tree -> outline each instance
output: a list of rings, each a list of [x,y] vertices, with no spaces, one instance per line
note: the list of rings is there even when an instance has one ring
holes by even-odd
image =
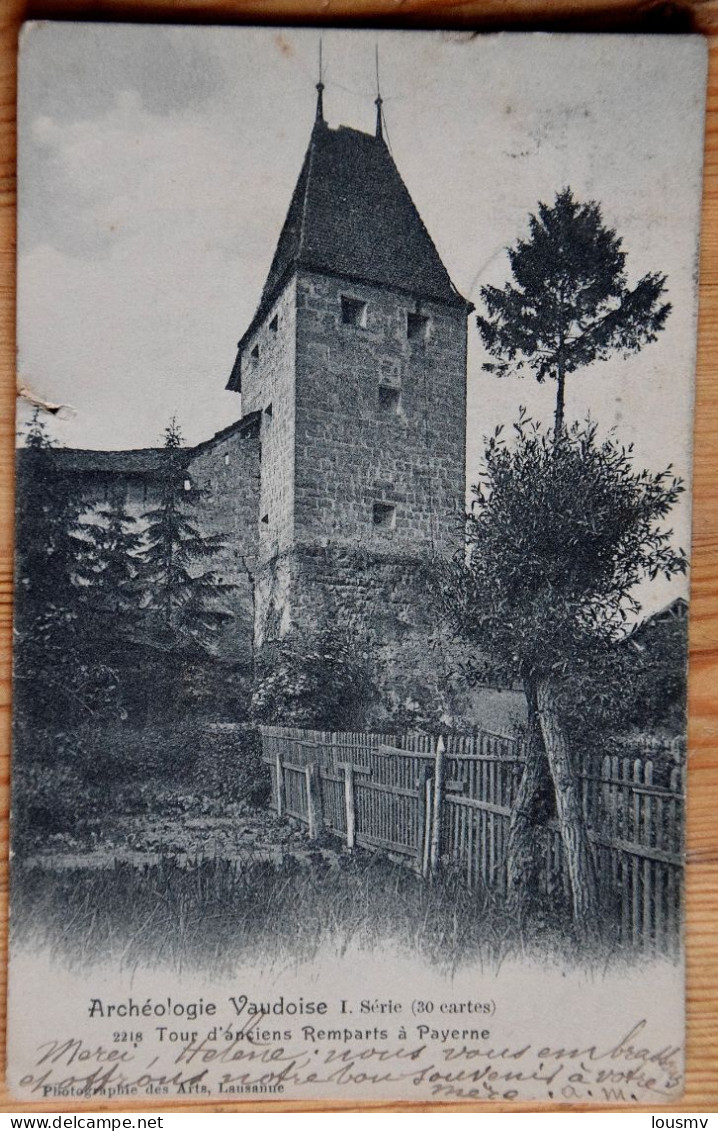
[[[537,215],[529,216],[530,237],[507,250],[513,278],[502,289],[485,285],[480,291],[487,313],[476,317],[483,343],[496,361],[484,365],[484,369],[498,376],[522,375],[527,367],[541,384],[548,377],[557,381],[555,431],[558,436],[564,425],[565,382],[567,375],[619,351],[624,355],[636,353],[646,344],[654,341],[664,326],[672,306],[661,299],[666,289],[665,275],[648,272],[631,290],[625,272],[626,255],[615,231],[605,226],[598,202],[577,203],[569,187],[558,193],[552,207],[539,202]]]
[[[137,521],[127,510],[123,496],[120,492],[112,494],[106,505],[95,508],[89,521],[82,521],[81,528],[83,542],[78,571],[79,580],[85,585],[82,591],[86,603],[92,614],[104,621],[110,616],[114,621],[113,630],[127,633],[136,627],[139,612],[140,586],[138,578],[140,562],[139,557],[144,541],[143,534],[137,530]]]
[[[20,616],[38,614],[42,609],[61,608],[73,602],[76,591],[77,565],[83,546],[80,518],[83,508],[82,499],[70,476],[64,475],[52,453],[55,446],[40,415],[40,410],[36,408],[27,429],[24,446],[18,451],[16,535],[17,550],[16,573],[16,607]]]
[[[107,663],[94,657],[88,643],[88,618],[84,613],[80,578],[86,547],[82,517],[85,506],[73,476],[64,473],[54,453],[54,444],[36,408],[18,455],[15,612],[16,644],[15,683],[18,724],[34,727],[51,720],[57,726],[77,718],[88,719],[114,702],[117,683],[116,674]]]
[[[220,606],[221,597],[234,587],[222,581],[214,569],[201,569],[202,563],[210,562],[223,547],[221,536],[203,534],[191,520],[191,513],[202,501],[202,493],[188,478],[182,448],[183,440],[180,428],[173,417],[164,434],[165,459],[160,474],[157,505],[142,515],[146,523],[144,548],[139,556],[140,566],[139,579],[144,589],[144,606],[157,641],[168,651],[190,643],[206,649],[218,628],[229,615]]]
[[[561,714],[574,676],[627,635],[630,618],[640,607],[634,590],[639,581],[686,571],[685,555],[671,547],[671,531],[660,526],[684,488],[669,468],[659,473],[634,470],[631,450],[619,446],[613,438],[600,442],[594,423],[545,434],[522,412],[515,427],[516,441],[510,446],[499,428],[487,443],[483,476],[475,490],[475,507],[467,519],[468,554],[443,569],[438,593],[455,629],[472,640],[498,676],[521,679],[526,694],[529,722],[526,763],[512,826],[513,841],[524,849],[527,839],[519,834],[536,818],[536,806],[541,805],[542,757],[546,758],[570,879],[574,920],[579,929],[590,932],[599,917],[599,898],[591,845],[584,824],[576,750],[569,743]],[[526,881],[524,850],[512,860],[514,882]]]

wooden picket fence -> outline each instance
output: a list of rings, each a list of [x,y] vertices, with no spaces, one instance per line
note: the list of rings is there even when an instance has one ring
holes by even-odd
[[[285,814],[305,823],[313,839],[327,829],[352,848],[359,846],[401,857],[427,877],[444,865],[457,869],[469,887],[480,887],[505,897],[507,885],[506,855],[510,819],[522,773],[523,750],[519,740],[485,733],[436,739],[430,736],[322,732],[266,726],[262,729],[263,759],[271,768],[274,805],[280,815]],[[582,766],[583,805],[606,910],[612,915],[620,943],[672,951],[680,945],[682,884],[684,764],[677,765],[671,751],[662,760],[656,747],[653,759],[608,753],[587,755]],[[557,824],[549,826],[541,888],[546,897],[568,895],[567,867]]]

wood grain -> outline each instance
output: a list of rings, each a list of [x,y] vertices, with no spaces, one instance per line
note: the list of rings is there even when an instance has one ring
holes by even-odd
[[[489,30],[500,28],[577,30],[696,31],[711,37],[700,294],[700,319],[695,437],[694,535],[690,649],[690,732],[687,889],[687,1086],[684,1098],[666,1107],[640,1110],[710,1112],[718,1108],[718,721],[718,0],[691,0],[685,3],[638,3],[627,0],[421,0],[129,0],[46,0],[35,4],[6,0],[0,6],[0,395],[0,803],[3,819],[0,850],[0,944],[6,953],[8,783],[9,779],[12,542],[15,354],[15,98],[17,41],[20,24],[29,17],[212,23],[296,23],[450,27]],[[358,1110],[358,1104],[315,1104],[305,1103],[190,1104],[185,1102],[118,1106],[123,1110],[183,1111]],[[450,1106],[455,1111],[489,1111],[578,1110],[567,1105],[506,1105],[470,1103]],[[447,1110],[428,1103],[372,1103],[361,1106],[366,1111],[420,1111]],[[0,1086],[0,1111],[56,1110],[55,1104],[17,1104]],[[2,961],[0,1040],[4,1033],[5,965]],[[70,1112],[88,1107],[77,1102],[62,1109]],[[90,1110],[110,1110],[118,1105],[100,1103]],[[617,1106],[600,1110],[636,1110]]]

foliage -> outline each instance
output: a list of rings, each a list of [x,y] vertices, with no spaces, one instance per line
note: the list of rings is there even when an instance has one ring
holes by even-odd
[[[221,547],[221,538],[204,536],[191,521],[191,511],[202,502],[198,489],[185,490],[186,472],[181,433],[173,420],[165,434],[166,459],[161,469],[158,504],[137,523],[118,489],[103,505],[93,507],[83,497],[75,474],[65,471],[40,416],[35,413],[18,459],[17,590],[16,619],[17,638],[15,680],[18,719],[41,727],[47,724],[82,725],[97,717],[107,724],[131,714],[136,721],[160,717],[180,700],[192,714],[215,710],[231,717],[233,702],[248,698],[238,666],[225,664],[214,673],[212,645],[217,629],[229,615],[222,607],[222,597],[232,587],[222,582],[212,569],[203,568]]]
[[[683,734],[685,727],[687,656],[687,626],[685,620],[653,626],[649,621],[647,626],[640,627],[615,645],[585,658],[578,658],[564,692],[564,725],[575,741],[585,742],[588,731],[595,745],[602,737],[635,731],[654,733],[659,729],[667,735]]]
[[[665,275],[649,272],[631,289],[628,284],[625,269],[626,254],[615,231],[605,226],[599,204],[593,201],[583,204],[576,201],[569,187],[558,193],[552,207],[539,202],[537,215],[529,216],[530,238],[518,241],[508,252],[513,280],[502,287],[484,286],[480,292],[487,312],[476,319],[485,347],[497,359],[483,367],[498,376],[522,375],[527,367],[541,383],[548,377],[557,380],[556,431],[562,429],[565,376],[619,351],[625,356],[639,351],[645,344],[655,341],[670,314],[671,305],[661,300],[666,288]]]
[[[613,438],[599,440],[595,424],[577,425],[558,434],[544,432],[522,411],[515,429],[516,444],[507,443],[500,427],[487,442],[484,473],[474,490],[475,504],[467,519],[468,554],[442,570],[439,589],[443,607],[456,627],[479,643],[486,668],[507,679],[548,671],[564,675],[577,658],[610,646],[627,634],[628,618],[640,609],[634,588],[641,579],[686,572],[686,555],[671,548],[672,532],[659,526],[684,489],[669,467],[658,473],[634,469],[631,449],[622,448]]]
[[[223,545],[222,537],[203,534],[191,520],[191,514],[202,502],[202,493],[187,477],[182,449],[182,435],[174,417],[165,431],[164,449],[167,454],[160,473],[157,505],[142,515],[146,524],[144,549],[141,554],[139,579],[145,590],[145,607],[150,627],[157,640],[169,650],[192,643],[205,647],[211,644],[212,638],[227,616],[221,605],[221,597],[233,588],[222,580],[213,569],[201,570],[201,564],[214,558]]]
[[[26,435],[26,445],[18,454],[17,486],[18,498],[16,537],[15,660],[14,675],[16,714],[18,720],[33,718],[43,720],[63,714],[69,720],[112,711],[118,684],[118,672],[106,656],[97,656],[89,644],[94,632],[94,621],[84,605],[79,580],[87,547],[81,515],[84,508],[82,497],[71,476],[63,474],[52,454],[53,442],[36,409]]]
[[[312,727],[329,730],[358,730],[364,728],[379,694],[376,679],[376,664],[365,641],[349,630],[336,626],[311,636],[294,633],[266,645],[257,661],[252,705],[254,717],[261,722]]]
[[[193,772],[194,786],[229,803],[242,801],[251,806],[263,806],[268,803],[271,789],[271,778],[269,768],[262,760],[262,750],[261,737],[256,729],[245,726],[240,727],[204,729],[197,741]]]
[[[594,423],[544,433],[522,412],[515,428],[517,441],[509,446],[499,428],[487,444],[483,477],[475,490],[475,508],[467,520],[468,554],[440,572],[439,597],[454,627],[470,637],[482,652],[484,667],[505,678],[520,677],[525,690],[528,712],[527,757],[509,830],[508,877],[510,899],[521,904],[534,883],[536,832],[545,822],[553,796],[567,862],[575,926],[584,938],[600,929],[603,918],[593,851],[586,829],[576,757],[564,719],[571,705],[571,687],[591,685],[590,668],[627,633],[628,616],[639,609],[634,590],[639,580],[686,571],[685,555],[671,548],[671,531],[660,527],[683,488],[669,468],[660,473],[634,470],[631,450],[620,447],[612,438],[599,442]]]
[[[16,609],[23,616],[27,607],[31,615],[40,610],[60,609],[73,604],[76,592],[75,581],[77,566],[83,547],[80,517],[83,507],[81,497],[70,476],[61,473],[51,455],[54,444],[36,408],[27,430],[24,447],[18,453],[16,535],[17,549],[16,572]]]
[[[108,618],[112,618],[111,623],[125,633],[137,628],[141,593],[138,577],[139,569],[138,555],[143,547],[143,535],[137,528],[137,521],[128,511],[121,493],[115,492],[105,505],[95,508],[90,519],[81,523],[83,542],[76,575],[82,586],[82,597],[95,618],[100,618],[103,634],[108,630]]]
[[[201,802],[217,804],[222,812],[228,804],[263,806],[269,797],[270,772],[261,759],[261,741],[257,732],[248,726],[212,726],[192,721],[139,728],[116,723],[104,724],[95,719],[71,729],[19,727],[16,734],[13,782],[14,841],[16,852],[26,845],[47,848],[47,837],[60,833],[86,840],[92,829],[101,829],[109,817],[120,819],[143,813],[156,815],[176,808],[182,798],[195,807]]]
[[[51,836],[61,834],[74,834],[87,823],[91,808],[81,773],[70,764],[46,765],[34,762],[25,763],[18,761],[13,767],[13,821],[11,830],[13,849],[17,854],[26,845],[35,845],[36,841],[46,844]]]
[[[627,643],[628,663],[635,673],[634,680],[635,691],[632,696],[624,726],[643,728],[658,725],[673,733],[681,734],[685,732],[686,716],[688,648],[686,620],[659,625],[652,625],[647,632],[637,631]]]

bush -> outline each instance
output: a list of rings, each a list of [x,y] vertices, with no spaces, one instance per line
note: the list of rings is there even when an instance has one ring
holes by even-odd
[[[380,696],[376,680],[376,657],[372,656],[368,644],[348,627],[343,631],[336,629],[324,631],[312,637],[295,633],[267,645],[257,663],[254,695],[252,701],[253,716],[260,722],[311,727],[326,730],[364,730]]]
[[[76,769],[67,765],[44,766],[37,764],[20,765],[13,768],[12,827],[12,838],[15,851],[54,835],[75,833],[91,819],[95,812],[95,798]]]
[[[224,799],[229,802],[243,801],[252,806],[265,806],[270,798],[271,778],[269,767],[262,762],[262,747],[260,734],[252,728],[227,725],[206,727],[199,736],[193,779],[196,786],[204,792]]]
[[[117,726],[111,729],[88,726],[65,731],[18,729],[15,738],[14,777],[15,826],[19,845],[60,833],[82,833],[90,819],[146,813],[166,808],[173,796],[205,797],[227,804],[241,802],[257,807],[267,803],[271,785],[270,772],[261,759],[261,738],[255,730],[234,724],[204,725],[192,723],[181,726],[136,728]]]

